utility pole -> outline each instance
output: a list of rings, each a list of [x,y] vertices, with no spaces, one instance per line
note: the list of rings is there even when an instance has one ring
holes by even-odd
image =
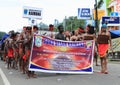
[[[97,4],[97,0],[95,0],[95,6],[94,4],[95,12],[95,31],[98,30],[98,9]]]

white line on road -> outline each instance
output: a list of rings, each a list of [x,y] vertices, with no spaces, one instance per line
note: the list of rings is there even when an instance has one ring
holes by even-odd
[[[3,72],[1,68],[0,69],[0,74],[2,78],[5,85],[10,85],[10,83],[7,78]]]

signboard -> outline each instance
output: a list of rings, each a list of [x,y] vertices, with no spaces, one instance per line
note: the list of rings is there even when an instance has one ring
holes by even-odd
[[[120,0],[117,0],[116,7],[115,5],[116,9],[115,7],[116,10],[114,11],[119,12],[120,12]]]
[[[37,25],[37,20],[36,19],[28,18],[28,21],[29,25],[34,26],[32,25]]]
[[[103,17],[101,16],[105,16],[105,10],[101,10],[99,9],[97,10],[98,14],[98,20],[99,20]],[[96,20],[96,10],[94,10],[94,20]]]
[[[24,6],[23,9],[23,18],[27,18],[38,19],[42,19],[42,9],[40,8],[30,7]]]
[[[114,16],[115,17],[119,16],[119,12],[112,12],[111,11],[110,16]]]
[[[113,17],[106,16],[102,17],[102,22],[107,22],[109,24],[120,24],[120,17]]]
[[[112,39],[112,46],[113,52],[119,52],[120,50],[120,38],[114,38],[116,39]],[[111,52],[110,48],[109,51],[110,52]]]
[[[89,41],[66,41],[58,40],[46,37],[45,36],[35,35],[34,37],[32,49],[31,55],[30,59],[29,70],[34,71],[46,72],[51,73],[69,73],[78,74],[82,74],[84,73],[89,74],[93,73],[93,60],[94,46],[94,42],[93,40]]]
[[[91,18],[90,9],[91,8],[78,8],[78,19],[90,19]]]

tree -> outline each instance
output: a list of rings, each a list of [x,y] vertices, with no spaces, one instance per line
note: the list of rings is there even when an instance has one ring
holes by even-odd
[[[41,30],[48,30],[48,27],[50,27],[46,24],[42,22],[41,22],[38,24],[37,25],[40,31]]]
[[[98,9],[101,8],[102,4],[103,6],[104,1],[102,0],[100,0],[98,3],[97,7]]]
[[[85,20],[78,19],[77,16],[71,16],[68,18],[64,19],[65,26],[65,30],[67,30],[72,31],[76,29],[80,26],[85,27]]]
[[[98,9],[100,9],[104,2],[103,0],[99,0],[99,2],[96,1],[98,0],[95,0],[95,6],[94,4],[95,12],[96,12],[95,15],[95,27],[97,32],[99,29],[98,23],[99,24],[101,24],[97,22],[99,22],[98,19]]]

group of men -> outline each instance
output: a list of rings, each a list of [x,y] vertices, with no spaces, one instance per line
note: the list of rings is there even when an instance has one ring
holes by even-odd
[[[21,33],[16,32],[16,34],[14,31],[10,31],[9,33],[9,37],[5,39],[4,44],[5,44],[4,47],[4,60],[7,64],[7,68],[9,69],[13,68],[14,69],[19,69],[23,74],[27,74],[27,78],[33,77],[37,77],[36,76],[34,71],[30,71],[28,70],[30,54],[31,52],[32,42],[33,36],[34,34],[38,34],[38,27],[36,26],[32,26],[34,27],[26,26],[28,27],[23,27],[23,29]],[[81,37],[80,36],[81,36],[80,32],[83,33],[81,32],[85,33],[85,31],[81,29],[80,28],[74,31],[74,35],[73,33],[70,37],[69,33],[68,36],[64,32],[64,28],[62,25],[58,26],[58,31],[60,32],[55,35],[54,36],[55,39],[64,40],[66,40],[79,41]],[[103,38],[99,37],[99,41],[98,44],[105,44],[103,45],[104,47],[106,43],[107,45],[109,40],[109,36],[110,35],[106,34],[106,29],[104,26],[103,28],[99,34],[99,35],[103,35]],[[91,25],[90,27],[88,26],[87,32],[88,33],[83,36],[82,37],[85,40],[93,40],[95,39],[94,30],[94,29]],[[107,73],[107,71],[106,54],[107,50],[105,50],[104,54],[100,55],[101,57],[102,55],[101,60],[101,65],[102,67],[101,72],[103,73]],[[108,38],[104,39],[102,39],[106,36],[108,36]],[[101,43],[101,39],[106,41]],[[53,28],[53,25],[48,26],[51,28],[51,27]],[[51,29],[52,32],[54,30],[52,29]],[[53,35],[50,37],[53,38]],[[100,51],[99,48],[98,51]],[[107,46],[106,48],[108,48]]]
[[[33,35],[38,32],[38,28],[37,26],[33,26],[33,28],[29,26],[25,27],[23,27],[23,29],[21,33],[16,32],[12,31],[9,32],[9,37],[4,40],[4,60],[7,64],[7,68],[9,69],[13,68],[14,69],[20,69],[20,70],[23,74],[27,74],[27,78],[33,77],[37,77],[36,76],[33,71],[29,71],[28,69],[29,63],[29,59],[31,50],[32,42]]]

